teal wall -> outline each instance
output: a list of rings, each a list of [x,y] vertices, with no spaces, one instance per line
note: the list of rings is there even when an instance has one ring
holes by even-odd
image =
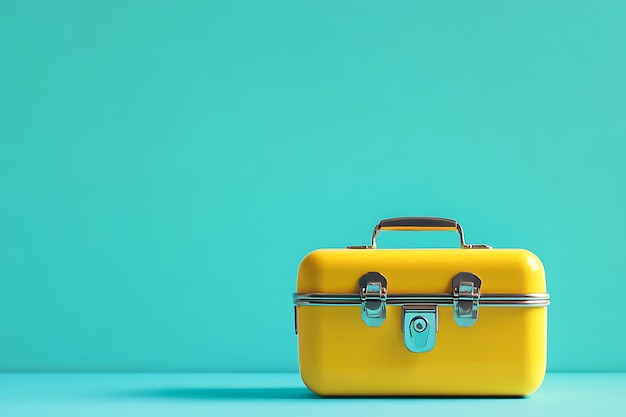
[[[456,218],[465,226],[468,240],[500,247],[525,247],[538,254],[545,264],[553,300],[549,315],[549,369],[554,370],[626,370],[623,292],[626,281],[626,76],[626,4],[621,1],[222,1],[0,1],[0,371],[173,370],[188,371],[297,370],[297,359],[291,303],[299,260],[312,249],[367,243],[372,226],[381,218],[403,215],[430,215]],[[411,237],[413,245],[456,244],[456,238],[425,235]],[[380,245],[404,244],[406,237],[385,236]]]

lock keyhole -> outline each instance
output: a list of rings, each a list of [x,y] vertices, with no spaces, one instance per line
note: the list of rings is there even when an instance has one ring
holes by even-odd
[[[419,333],[425,331],[428,326],[428,321],[423,317],[416,317],[412,322],[412,326],[415,331]]]

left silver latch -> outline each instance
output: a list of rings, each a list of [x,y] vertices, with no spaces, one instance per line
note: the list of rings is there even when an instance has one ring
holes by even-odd
[[[360,296],[362,308],[362,319],[369,327],[377,327],[382,325],[386,318],[387,281],[383,275],[377,272],[368,272],[359,279]]]

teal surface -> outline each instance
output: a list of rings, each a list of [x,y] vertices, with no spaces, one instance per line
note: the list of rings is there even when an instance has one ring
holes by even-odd
[[[619,297],[625,282],[626,188],[626,54],[626,4],[622,1],[338,1],[0,1],[0,371],[296,371],[297,359],[291,303],[299,260],[312,249],[367,243],[373,226],[381,218],[408,215],[453,217],[463,224],[470,242],[531,249],[544,261],[553,302],[549,314],[549,370],[626,370],[624,309]],[[384,234],[379,245],[457,245],[454,234],[412,236]]]
[[[545,383],[539,391],[527,398],[394,398],[373,399],[345,398],[326,399],[315,396],[303,386],[297,374],[244,374],[0,374],[0,414],[8,416],[64,416],[154,416],[238,416],[245,415],[300,416],[391,415],[442,415],[455,415],[488,417],[503,416],[555,415],[572,417],[596,415],[622,417],[624,412],[621,400],[626,389],[626,373],[578,374],[574,373],[548,374]]]

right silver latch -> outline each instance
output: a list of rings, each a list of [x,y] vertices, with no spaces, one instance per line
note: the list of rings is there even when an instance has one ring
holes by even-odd
[[[454,318],[458,326],[463,327],[470,327],[474,325],[478,317],[478,308],[480,295],[481,279],[473,273],[467,272],[461,272],[454,277],[452,281],[453,296]]]

